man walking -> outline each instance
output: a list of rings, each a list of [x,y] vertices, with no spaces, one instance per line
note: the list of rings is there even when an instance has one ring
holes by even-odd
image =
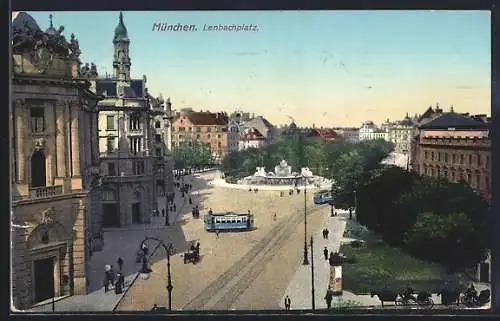
[[[123,259],[120,257],[118,257],[117,262],[119,269],[120,273],[122,271],[123,263]]]
[[[216,235],[216,239],[219,239],[219,230],[217,230],[215,231]]]
[[[162,212],[162,216],[165,217],[165,210],[163,207]]]
[[[328,260],[328,256],[329,252],[326,246],[325,246],[323,251],[324,255],[324,259],[327,260]]]
[[[325,239],[328,239],[329,231],[326,227],[325,230]]]
[[[290,310],[291,304],[291,300],[288,295],[285,298],[285,308],[286,310]]]
[[[325,298],[324,298],[327,304],[327,309],[330,309],[331,307],[331,305],[333,297],[333,290],[332,292],[329,288],[326,293],[326,294]]]

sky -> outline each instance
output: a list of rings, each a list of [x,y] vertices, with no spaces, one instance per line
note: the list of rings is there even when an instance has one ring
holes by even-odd
[[[387,119],[398,120],[409,114],[421,114],[432,104],[447,110],[453,105],[455,111],[491,114],[491,38],[490,12],[486,11],[207,11],[203,12],[189,11],[125,11],[124,18],[130,40],[130,54],[132,65],[132,77],[139,78],[146,74],[150,94],[171,97],[174,110],[189,107],[196,110],[227,111],[242,110],[262,115],[275,124],[284,124],[294,120],[298,125],[333,126],[359,126],[368,119],[380,123]],[[95,62],[101,75],[112,72],[114,30],[118,23],[119,12],[95,12],[29,12],[43,29],[49,28],[49,14],[52,13],[54,26],[64,25],[67,39],[73,32],[79,41],[82,62]],[[195,25],[197,30],[192,32],[153,31],[153,23],[182,24]],[[256,30],[235,32],[203,31],[205,25],[254,25]]]

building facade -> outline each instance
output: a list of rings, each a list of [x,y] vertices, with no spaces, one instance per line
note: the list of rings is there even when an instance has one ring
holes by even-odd
[[[267,119],[262,116],[256,116],[258,117],[254,117],[250,120],[244,122],[243,125],[246,128],[254,128],[260,133],[264,136],[266,144],[270,144],[276,141],[276,131],[274,127]]]
[[[405,118],[399,121],[394,122],[390,123],[387,127],[388,135],[388,140],[394,144],[394,152],[398,154],[403,154],[407,155],[410,153],[412,137],[415,135],[415,131],[417,126],[417,122],[415,119],[411,118],[407,114]]]
[[[168,97],[165,103],[162,97],[154,98],[150,97],[151,106],[152,122],[151,126],[153,129],[153,138],[152,143],[154,151],[155,163],[155,183],[157,196],[164,196],[173,197],[174,190],[173,183],[173,157],[171,147],[171,134],[172,116],[171,101]]]
[[[239,150],[240,134],[240,126],[238,122],[233,119],[230,119],[228,124],[227,131],[228,142],[227,147],[227,151],[226,155],[228,154]]]
[[[261,148],[265,146],[266,144],[266,139],[256,128],[250,127],[251,128],[247,128],[241,133],[239,143],[239,150],[243,150],[251,148]]]
[[[335,132],[339,134],[345,142],[355,143],[359,142],[359,128],[334,128]]]
[[[340,139],[340,135],[337,134],[333,129],[317,128],[311,128],[308,133],[310,137],[314,137],[321,140],[328,142],[338,142]]]
[[[365,121],[359,130],[359,141],[368,140],[372,140],[381,139],[388,140],[388,132],[386,128],[379,128],[371,121]]]
[[[208,112],[180,112],[178,116],[173,122],[172,144],[174,148],[181,145],[185,142],[192,140],[198,141],[209,146],[212,153],[212,156],[215,161],[220,161],[228,151],[228,118],[226,113],[213,113],[206,111]]]
[[[68,42],[62,34],[63,27],[54,28],[50,16],[50,27],[45,31],[41,31],[35,19],[23,12],[13,13],[12,26],[12,115],[10,132],[12,139],[11,162],[12,197],[11,230],[12,252],[12,279],[13,307],[23,309],[52,298],[67,295],[86,294],[86,262],[90,255],[89,246],[94,238],[102,240],[99,212],[100,172],[97,144],[97,103],[101,98],[89,90],[90,82],[80,77],[79,44],[73,34]]]
[[[129,54],[130,41],[123,19],[123,14],[120,12],[118,24],[114,32],[113,45],[114,49],[113,70],[113,76],[108,78],[96,78],[92,80],[97,93],[105,97],[99,104],[99,145],[101,168],[103,173],[101,198],[103,223],[104,227],[118,227],[150,222],[152,210],[156,208],[155,160],[151,145],[153,137],[152,120],[154,116],[150,107],[150,96],[147,91],[145,75],[142,79],[131,79],[131,60]]]
[[[477,192],[489,200],[491,196],[491,145],[489,133],[489,122],[472,118],[472,117],[451,111],[444,113],[420,126],[413,142],[414,145],[411,162],[413,170],[422,175],[444,178],[452,182],[465,181]]]

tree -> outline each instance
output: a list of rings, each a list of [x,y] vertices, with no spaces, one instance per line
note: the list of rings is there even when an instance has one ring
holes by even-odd
[[[179,146],[175,147],[173,150],[174,167],[177,168],[175,169],[205,166],[213,163],[213,160],[211,152],[210,147],[206,145],[199,141],[193,140],[189,140],[179,144]]]

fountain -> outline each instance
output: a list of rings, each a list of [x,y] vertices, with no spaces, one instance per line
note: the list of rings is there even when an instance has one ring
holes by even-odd
[[[300,173],[296,172],[292,172],[291,166],[283,159],[274,169],[274,172],[266,172],[264,167],[257,167],[254,175],[245,177],[245,178],[238,180],[238,184],[243,185],[271,185],[290,186],[313,185],[317,187],[323,186],[331,183],[330,181],[322,177],[314,175],[308,167],[301,168]]]

